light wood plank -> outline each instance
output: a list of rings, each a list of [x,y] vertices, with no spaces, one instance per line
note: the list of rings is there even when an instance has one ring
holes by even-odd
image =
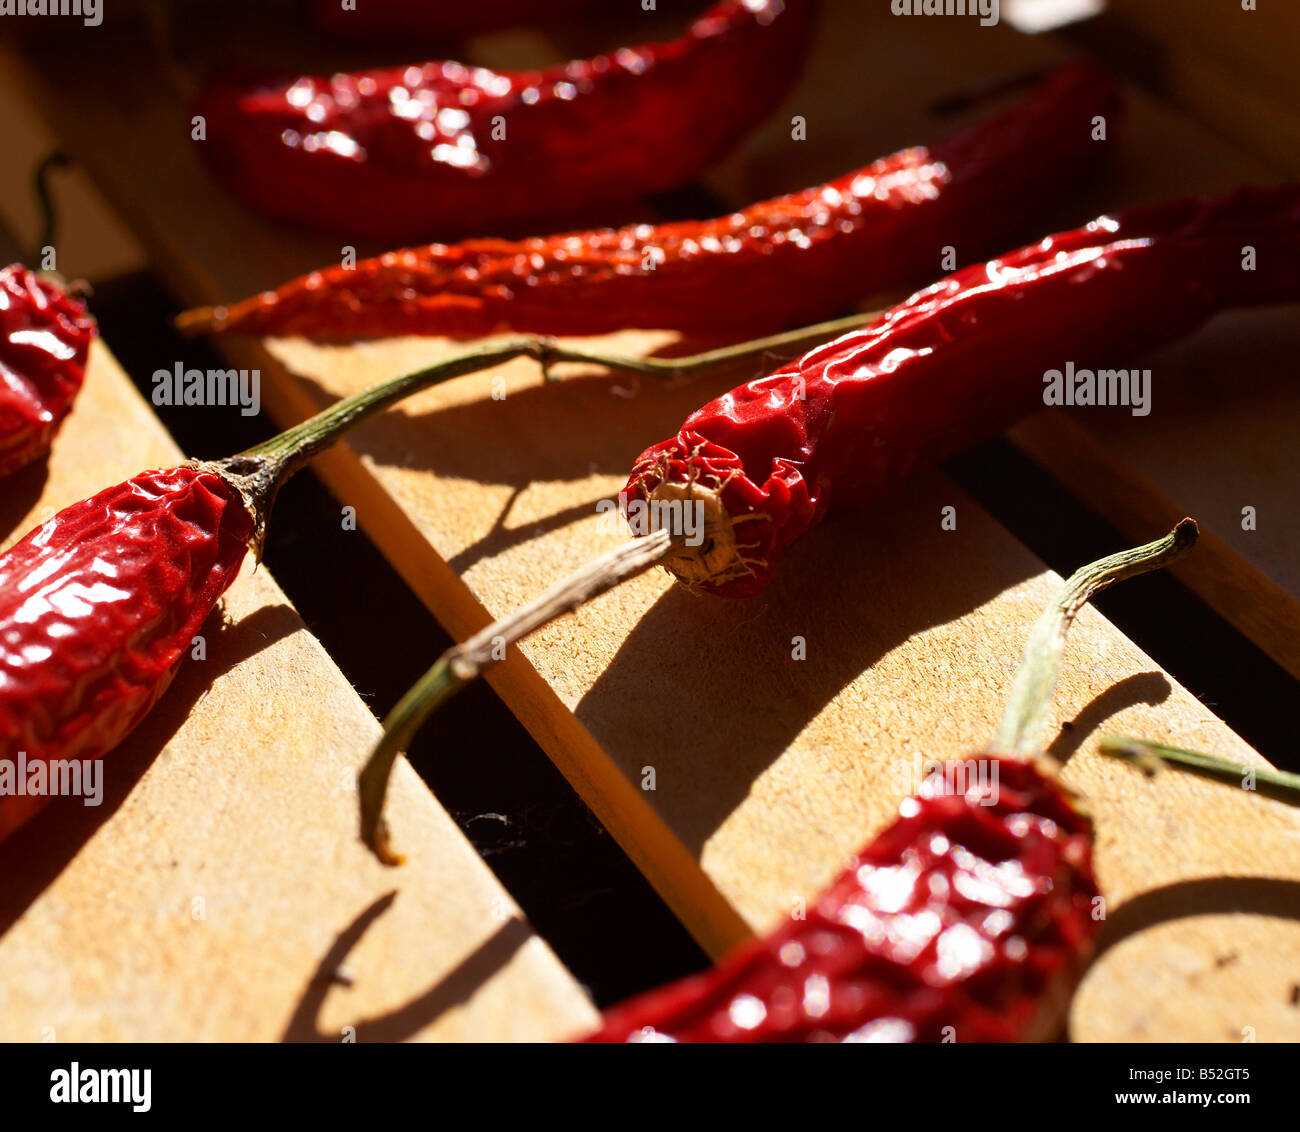
[[[376,864],[353,836],[355,768],[379,726],[264,569],[248,566],[205,627],[207,660],[188,662],[146,722],[106,759],[103,807],[58,799],[0,850],[0,1041],[346,1040],[441,1040],[546,1040],[581,1031],[596,1015],[589,1001],[409,767],[403,767],[394,798],[418,862],[400,876]],[[0,509],[0,536],[6,545],[62,506],[144,468],[174,464],[181,454],[102,344],[96,344],[84,390],[48,464],[7,479]]]

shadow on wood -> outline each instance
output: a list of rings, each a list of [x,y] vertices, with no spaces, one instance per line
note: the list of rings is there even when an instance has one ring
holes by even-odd
[[[1150,890],[1125,902],[1108,914],[1102,929],[1094,962],[1127,939],[1158,924],[1186,917],[1222,914],[1245,914],[1276,917],[1300,921],[1300,882],[1281,878],[1250,876],[1216,876],[1185,881]]]
[[[401,1007],[382,1016],[357,1022],[353,1039],[358,1042],[393,1042],[410,1038],[444,1012],[464,1002],[508,963],[517,950],[533,936],[531,930],[523,920],[512,917],[424,994]],[[333,984],[340,981],[340,967],[369,927],[393,905],[397,895],[396,889],[370,904],[336,939],[334,944],[321,960],[282,1036],[282,1041],[323,1043],[340,1041],[340,1036],[320,1032],[317,1019]]]
[[[0,500],[0,542],[17,532],[17,526],[27,515],[40,497],[48,476],[45,458],[41,458],[3,478],[3,491]]]
[[[134,733],[106,755],[102,804],[95,806],[76,805],[74,799],[56,799],[0,847],[0,937],[6,933],[95,833],[118,810],[142,776],[157,762],[172,738],[213,681],[259,651],[301,629],[301,623],[290,605],[265,606],[233,626],[219,625],[225,610],[219,607],[205,623],[209,659],[202,665],[185,658],[172,684]]]
[[[1164,702],[1173,691],[1169,683],[1161,672],[1135,673],[1120,681],[1096,697],[1070,721],[1062,724],[1060,732],[1047,748],[1047,752],[1064,764],[1080,748],[1082,744],[1110,718],[1129,707],[1142,703],[1154,706]]]
[[[747,796],[757,778],[795,742],[849,683],[918,633],[954,622],[1032,574],[1032,559],[1009,556],[994,561],[963,553],[964,529],[940,531],[940,509],[958,493],[937,476],[926,476],[899,489],[891,500],[815,529],[787,553],[770,585],[759,596],[739,601],[692,594],[680,586],[669,589],[639,621],[610,664],[575,709],[576,717],[598,738],[633,782],[641,780],[643,763],[654,763],[658,785],[646,798],[670,819],[682,842],[698,855],[711,835]],[[912,680],[942,679],[942,673],[911,672]],[[962,628],[953,630],[953,648],[965,648]],[[989,736],[954,737],[975,747]],[[915,687],[898,687],[899,698],[915,697]],[[917,735],[914,741],[923,745],[935,737]],[[641,704],[629,721],[628,703]]]

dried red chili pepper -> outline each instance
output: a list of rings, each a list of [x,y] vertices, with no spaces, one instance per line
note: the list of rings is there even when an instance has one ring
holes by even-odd
[[[552,334],[595,335],[627,327],[664,328],[711,336],[750,335],[827,316],[864,295],[932,278],[944,246],[953,246],[965,259],[997,249],[1029,212],[1074,183],[1108,153],[1110,144],[1093,140],[1094,117],[1104,116],[1112,140],[1119,120],[1119,93],[1103,74],[1077,63],[1059,70],[1023,100],[989,122],[933,147],[906,150],[831,182],[712,220],[592,231],[516,241],[477,240],[396,251],[357,264],[318,271],[237,303],[185,312],[177,322],[184,331],[304,336],[320,340],[411,334],[481,337],[501,328]]]
[[[786,548],[830,512],[866,504],[913,473],[1001,431],[1044,402],[1044,373],[1073,361],[1078,368],[1135,365],[1145,352],[1185,334],[1226,308],[1300,299],[1300,184],[1268,189],[1242,189],[1221,198],[1136,209],[1036,243],[998,259],[959,271],[883,314],[879,319],[709,403],[686,420],[677,436],[648,448],[637,461],[626,489],[628,500],[691,497],[703,506],[710,538],[702,550],[682,548],[664,564],[690,586],[731,597],[752,594],[763,586]],[[1249,271],[1243,262],[1244,247],[1254,247],[1258,263]]]
[[[216,602],[237,574],[255,525],[236,488],[218,474],[191,466],[142,474],[64,509],[0,556],[0,746],[12,764],[21,758],[26,764],[100,757],[133,729],[167,687],[185,651]],[[0,839],[8,835],[45,804],[47,794],[0,794]]]
[[[607,1012],[600,1029],[585,1041],[992,1042],[1051,1040],[1060,1029],[1065,1005],[1088,959],[1098,922],[1092,916],[1097,889],[1091,862],[1092,825],[1052,775],[1024,762],[985,754],[970,757],[971,772],[998,784],[994,795],[975,787],[958,796],[943,793],[943,779],[903,802],[896,820],[856,855],[857,863],[808,904],[807,914],[732,954],[716,969],[636,998]]]
[[[817,0],[721,0],[698,17],[679,40],[618,51],[537,71],[501,73],[448,61],[262,84],[220,79],[201,92],[194,111],[207,122],[201,150],[229,189],[251,209],[269,217],[357,237],[408,240],[442,233],[481,231],[524,217],[567,215],[601,202],[652,193],[685,183],[737,141],[777,103],[797,74],[814,15]]]
[[[784,550],[830,512],[868,503],[911,474],[1003,430],[1043,402],[1043,376],[1054,367],[1133,364],[1142,353],[1192,330],[1220,309],[1300,299],[1300,184],[1270,189],[1244,189],[1211,201],[1188,200],[1109,216],[953,275],[770,375],[726,393],[689,417],[676,437],[648,448],[638,459],[621,499],[626,505],[692,502],[702,509],[703,539],[689,546],[683,533],[660,527],[588,565],[510,615],[445,653],[389,714],[384,736],[361,774],[362,837],[384,861],[397,863],[382,816],[387,779],[397,756],[435,707],[499,657],[501,648],[627,578],[660,563],[690,587],[738,597],[761,590]],[[652,519],[675,509],[661,506],[641,509]]]
[[[22,824],[46,802],[48,794],[5,792],[3,768],[102,757],[137,725],[167,687],[200,626],[237,575],[249,544],[258,545],[279,484],[349,429],[416,390],[523,355],[542,360],[589,361],[587,354],[537,339],[522,339],[472,351],[367,389],[247,452],[219,461],[146,472],[64,509],[0,555],[0,840]],[[694,359],[625,361],[628,367],[651,374],[691,373],[792,343],[823,339],[831,328],[817,327]]]
[[[45,454],[82,386],[90,344],[96,333],[96,324],[84,305],[51,281],[34,274],[18,263],[0,270],[0,475],[6,474]]]
[[[1088,961],[1101,919],[1094,912],[1098,890],[1092,867],[1092,823],[1056,776],[1056,763],[1045,755],[1026,762],[1046,717],[1069,622],[1091,595],[1117,579],[1161,567],[1193,545],[1196,525],[1186,519],[1166,538],[1087,566],[1073,576],[1033,631],[996,747],[1020,754],[981,754],[928,776],[921,791],[901,804],[898,817],[855,856],[857,861],[810,905],[807,915],[740,949],[712,971],[648,993],[610,1011],[590,1041],[758,1041],[990,1042],[1051,1040],[1064,1024],[1069,998]]]
[[[253,449],[224,460],[145,472],[59,512],[0,555],[0,765],[33,767],[38,763],[98,758],[118,744],[136,726],[168,686],[193,637],[236,576],[250,542],[257,546],[279,485],[343,432],[416,389],[529,350],[520,347],[483,351],[365,390]],[[0,793],[0,840],[26,821],[48,800],[48,793]]]

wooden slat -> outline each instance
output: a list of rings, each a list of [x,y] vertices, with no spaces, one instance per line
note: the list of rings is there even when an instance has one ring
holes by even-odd
[[[104,804],[89,808],[70,798],[57,800],[0,849],[0,1041],[319,1040],[393,1040],[546,1040],[582,1030],[596,1016],[588,1000],[415,775],[403,767],[395,797],[418,862],[400,878],[376,864],[354,837],[354,769],[379,726],[265,570],[246,568],[206,626],[207,660],[188,662],[147,721],[106,759]],[[181,454],[104,347],[96,345],[84,391],[47,464],[6,479],[0,510],[0,538],[6,545],[62,506],[147,467],[173,465]]]
[[[870,515],[825,527],[796,548],[766,595],[742,604],[688,596],[659,575],[642,577],[526,643],[492,674],[500,693],[701,941],[715,953],[780,918],[885,821],[906,788],[902,773],[916,756],[957,756],[991,735],[1024,632],[1057,583],[1028,552],[941,476],[928,476]],[[1262,1041],[1300,1036],[1287,977],[1299,957],[1300,818],[1279,804],[1193,778],[1163,775],[1151,782],[1094,754],[1099,726],[1255,759],[1259,757],[1095,612],[1081,618],[1054,719],[1076,724],[1057,744],[1078,748],[1065,773],[1091,798],[1099,826],[1099,865],[1120,939],[1092,970],[1074,1009],[1076,1038],[1238,1040],[1245,1025]],[[545,387],[530,364],[501,367],[508,395],[494,401],[487,373],[427,393],[366,428],[322,465],[326,476],[413,587],[457,637],[467,634],[620,537],[593,513],[596,501],[617,491],[636,452],[671,431],[711,388],[663,389],[592,379]],[[179,111],[149,92],[143,67],[119,98],[87,105],[77,92],[103,88],[95,59],[48,63],[43,108],[151,248],[179,293],[194,302],[241,296],[338,255],[297,237],[282,238],[226,202],[176,139]],[[977,32],[978,51],[950,21],[930,20],[921,35],[892,20],[854,31],[851,4],[833,5],[809,83],[790,105],[809,108],[809,140],[792,166],[788,131],[775,123],[714,182],[739,194],[795,187],[946,127],[917,110],[931,94],[1042,63],[1051,50],[996,31]],[[235,358],[264,365],[268,411],[295,419],[325,400],[453,351],[449,343],[402,340],[348,348],[316,348],[297,342],[227,344]],[[1127,199],[1128,178],[1171,159],[1138,147],[1103,191]],[[1140,103],[1134,129],[1158,141],[1169,118]],[[609,349],[654,348],[670,336],[627,334],[601,341]],[[1061,221],[1079,220],[1098,208],[1084,195],[1060,203]],[[958,530],[939,530],[939,507],[958,507]],[[807,660],[792,659],[793,637],[806,639]],[[398,814],[396,834],[410,850],[410,832]],[[655,791],[642,790],[647,766],[655,769]]]

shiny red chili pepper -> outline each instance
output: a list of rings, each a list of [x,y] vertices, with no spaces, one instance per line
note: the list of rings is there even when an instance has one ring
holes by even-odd
[[[0,840],[39,810],[49,793],[11,788],[16,768],[96,759],[115,746],[139,723],[168,685],[197,631],[236,576],[250,542],[257,546],[280,484],[352,427],[410,393],[501,359],[539,351],[516,345],[505,351],[479,351],[382,383],[346,399],[255,448],[220,461],[146,472],[64,509],[0,555]]]
[[[538,71],[499,73],[450,61],[258,84],[217,80],[201,93],[194,110],[206,121],[206,139],[199,146],[220,178],[248,207],[269,217],[357,237],[412,239],[441,233],[481,231],[524,217],[572,214],[595,203],[644,195],[683,184],[737,141],[776,104],[796,76],[809,35],[817,0],[721,0],[699,16],[682,37],[671,42],[631,48]]]
[[[0,270],[0,475],[11,472],[46,453],[82,385],[90,344],[96,333],[96,324],[82,303],[51,282],[16,264]]]
[[[952,246],[966,259],[998,248],[1023,218],[1102,161],[1110,145],[1093,140],[1094,117],[1105,117],[1111,139],[1119,122],[1118,94],[1106,76],[1078,63],[1061,69],[1020,102],[983,125],[930,148],[911,148],[825,184],[713,220],[607,229],[516,241],[477,240],[396,251],[355,265],[318,271],[235,304],[186,312],[177,322],[185,331],[304,336],[320,340],[412,334],[476,337],[504,328],[560,335],[599,334],[627,327],[664,328],[711,336],[746,336],[830,316],[858,297],[932,278],[944,246]]]
[[[919,794],[903,801],[897,819],[857,854],[856,862],[808,906],[804,919],[792,919],[774,933],[741,948],[716,969],[633,999],[607,1013],[599,1030],[586,1041],[987,1042],[1050,1040],[1059,1029],[1064,1006],[1087,961],[1099,922],[1092,913],[1098,891],[1092,868],[1092,827],[1053,776],[1015,759],[984,755],[964,794],[944,794],[945,777],[933,776]],[[974,783],[997,783],[993,792]]]
[[[1300,184],[1269,189],[1243,189],[1216,200],[1179,202],[1101,218],[1082,228],[1050,237],[990,262],[965,268],[886,312],[873,323],[814,350],[787,366],[725,394],[688,417],[677,436],[648,448],[638,459],[626,489],[628,500],[692,497],[704,506],[709,537],[700,549],[681,548],[665,565],[687,585],[731,597],[751,594],[762,588],[786,548],[830,512],[865,504],[918,470],[998,433],[1044,402],[1045,376],[1052,369],[1136,366],[1145,352],[1189,332],[1219,310],[1300,298]],[[1246,246],[1256,249],[1253,270],[1242,261]]]
[[[118,744],[140,721],[165,690],[203,622],[237,574],[255,526],[236,488],[217,474],[188,466],[142,474],[62,510],[0,556],[0,751],[11,766],[97,758]],[[49,794],[0,793],[0,840],[41,809]]]

